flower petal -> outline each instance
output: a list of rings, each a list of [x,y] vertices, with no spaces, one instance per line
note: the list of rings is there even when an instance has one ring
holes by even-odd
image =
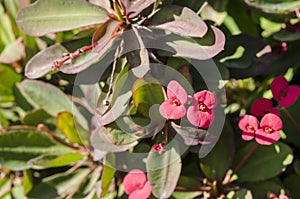
[[[159,110],[161,115],[166,118],[169,119],[174,119],[174,120],[182,118],[186,113],[186,109],[184,105],[177,106],[174,104],[173,104],[171,99],[169,99],[167,100],[161,104]]]
[[[147,179],[145,173],[140,170],[134,169],[136,170],[132,170],[124,177],[123,184],[125,193],[129,195],[135,191],[139,189],[144,186],[145,183]]]
[[[273,143],[278,141],[281,137],[280,133],[277,131],[275,131],[271,133],[267,133],[262,129],[258,129],[256,132],[255,139],[258,144],[265,145],[269,145],[273,144]]]
[[[194,103],[202,102],[203,103],[207,106],[208,109],[212,109],[215,108],[218,102],[218,100],[215,94],[207,90],[205,90],[195,93],[193,97],[195,102]]]
[[[280,101],[283,93],[288,89],[288,82],[283,76],[279,76],[275,78],[272,82],[270,86],[272,92],[275,100]]]
[[[281,130],[283,128],[283,124],[281,118],[278,116],[272,113],[269,113],[264,116],[263,117],[261,120],[260,126],[261,128],[268,127],[269,127],[276,131]]]
[[[260,98],[256,100],[252,105],[251,110],[251,114],[255,116],[263,116],[267,111],[268,113],[268,110],[272,108],[273,104],[272,106],[272,101],[269,99],[264,98]]]
[[[299,87],[297,86],[290,86],[287,90],[286,97],[282,98],[280,102],[280,106],[283,107],[287,107],[292,105],[297,101],[299,94]]]
[[[139,189],[133,192],[129,195],[129,199],[146,199],[150,197],[152,191],[152,187],[149,181],[147,181],[142,189]]]
[[[272,113],[280,117],[280,112],[278,108],[272,108],[268,110],[268,113]]]
[[[185,90],[177,81],[173,80],[171,81],[170,81],[167,87],[167,95],[169,99],[173,99],[176,98],[180,100],[180,101],[183,105],[187,103],[188,97],[187,92]]]
[[[243,132],[242,135],[242,139],[246,141],[252,140],[254,137],[255,133],[253,132]]]
[[[289,197],[283,194],[280,194],[279,197],[279,199],[289,199]]]
[[[251,115],[244,115],[239,121],[238,125],[241,130],[245,132],[249,132],[248,126],[251,126],[255,129],[253,130],[257,130],[258,128],[258,121],[256,117]]]
[[[197,126],[203,128],[208,128],[212,123],[214,119],[214,114],[212,110],[203,111],[199,111],[196,106],[190,106],[188,109],[187,113],[187,117],[191,124],[192,124],[195,126]]]

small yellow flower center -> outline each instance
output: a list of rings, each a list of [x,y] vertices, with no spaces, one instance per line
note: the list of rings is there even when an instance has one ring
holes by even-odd
[[[199,103],[198,106],[198,110],[203,111],[204,111],[208,109],[206,105],[203,103]]]
[[[246,128],[248,132],[255,132],[255,130],[253,126],[251,125],[247,125]]]
[[[267,133],[272,133],[274,130],[271,128],[267,126],[268,127],[264,127],[264,131]]]
[[[181,104],[179,99],[176,98],[172,100],[172,103],[177,106],[180,106]]]

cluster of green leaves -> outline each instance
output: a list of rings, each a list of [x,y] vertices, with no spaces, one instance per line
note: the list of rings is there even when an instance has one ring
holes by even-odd
[[[298,124],[300,100],[294,105],[284,111],[282,140],[270,146],[259,146],[241,140],[237,124],[240,115],[248,111],[252,103],[259,97],[268,97],[270,80],[277,75],[285,75],[289,81],[299,85],[297,78],[299,60],[297,52],[300,40],[300,33],[282,28],[287,20],[298,21],[293,11],[299,7],[299,1],[245,0],[204,1],[154,0],[115,1],[105,0],[43,0],[31,1],[2,0],[0,6],[0,175],[0,198],[127,198],[122,186],[123,170],[140,169],[146,171],[148,179],[152,185],[152,198],[248,198],[266,198],[268,192],[286,194],[296,198],[300,195],[297,184],[300,178],[300,133]],[[184,119],[180,123],[166,120],[159,115],[158,107],[167,97],[163,86],[175,78],[184,85],[189,82],[194,90],[206,89],[200,76],[190,63],[194,60],[205,60],[213,58],[226,84],[227,97],[226,120],[221,134],[190,126]],[[151,145],[162,142],[166,144],[165,153],[159,154],[151,150]],[[176,77],[155,64],[164,64],[183,75]],[[145,155],[140,164],[130,157],[140,153]],[[211,151],[205,158],[199,152],[203,147]],[[287,42],[287,51],[281,49],[281,42]]]

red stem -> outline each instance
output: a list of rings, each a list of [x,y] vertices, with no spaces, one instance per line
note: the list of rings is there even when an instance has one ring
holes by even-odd
[[[68,53],[64,54],[63,55],[61,60],[54,61],[52,65],[52,70],[58,70],[63,64],[67,62],[67,61],[79,56],[88,51],[92,50],[93,46],[94,45],[89,45],[91,46],[86,46],[79,49],[72,53]]]

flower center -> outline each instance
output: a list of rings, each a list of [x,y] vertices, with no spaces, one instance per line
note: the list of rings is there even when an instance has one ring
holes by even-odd
[[[199,103],[198,106],[198,110],[202,111],[206,111],[208,109],[206,105],[203,103]]]
[[[246,128],[248,132],[255,132],[255,130],[253,126],[251,125],[247,125]]]
[[[266,126],[268,127],[264,127],[264,131],[267,133],[272,133],[274,130],[270,127]]]
[[[176,106],[180,106],[181,104],[180,100],[176,98],[172,100],[172,103]]]
[[[283,91],[280,95],[280,99],[282,99],[286,97],[287,95],[287,91]]]

